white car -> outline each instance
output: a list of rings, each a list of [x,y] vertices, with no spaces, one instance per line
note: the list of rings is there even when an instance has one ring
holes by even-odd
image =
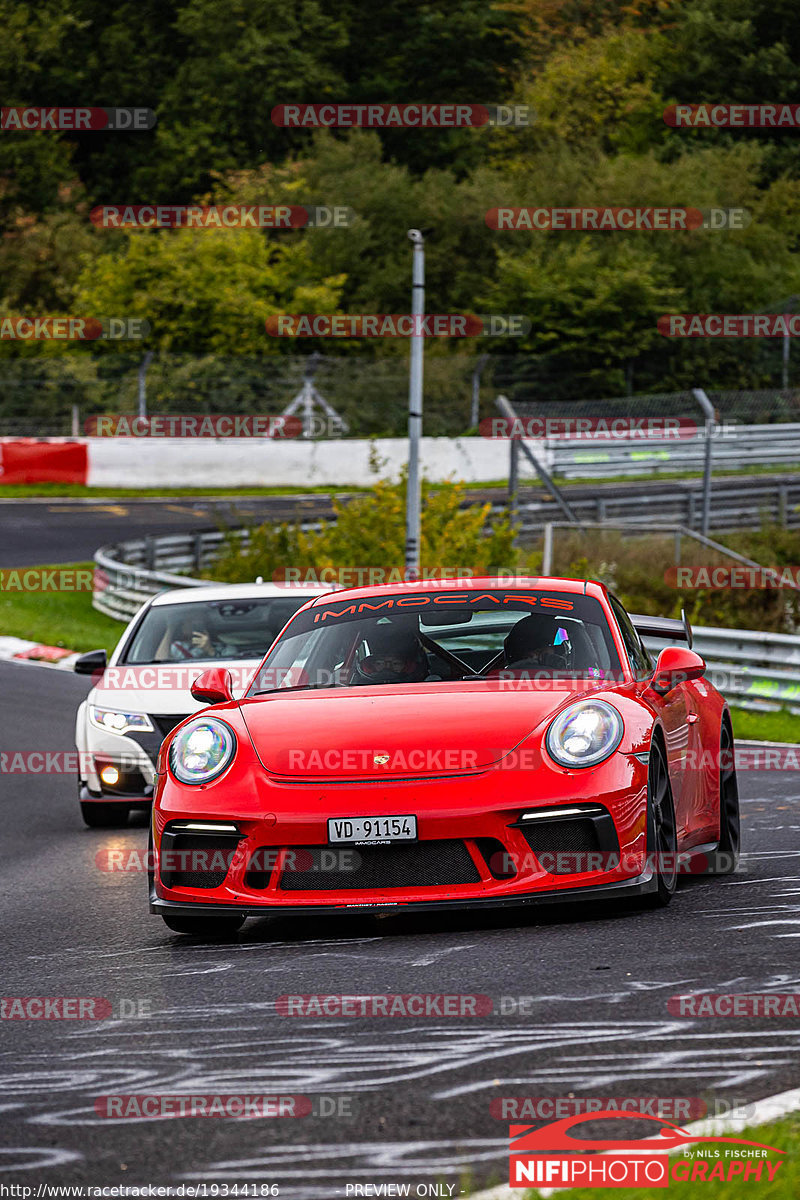
[[[84,822],[91,827],[114,827],[126,824],[131,808],[148,808],[152,802],[156,758],[162,740],[180,721],[205,706],[190,695],[191,683],[211,665],[231,670],[235,695],[241,695],[262,658],[291,616],[311,598],[332,591],[329,585],[286,586],[256,583],[187,588],[160,593],[147,602],[130,622],[108,661],[105,650],[90,651],[77,659],[74,668],[77,673],[95,675],[96,683],[78,710],[76,724],[79,799]]]

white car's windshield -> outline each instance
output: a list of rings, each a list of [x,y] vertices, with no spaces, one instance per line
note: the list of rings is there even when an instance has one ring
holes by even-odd
[[[127,647],[121,661],[138,664],[183,661],[189,659],[215,660],[260,659],[286,622],[308,599],[307,595],[299,594],[285,597],[245,598],[155,605],[147,611]]]
[[[263,663],[247,695],[253,696],[281,689],[352,687],[373,684],[435,682],[486,677],[503,672],[607,678],[621,669],[604,612],[597,599],[580,595],[561,597],[526,592],[523,597],[508,592],[484,593],[467,596],[461,594],[425,593],[416,612],[413,596],[403,595],[388,601],[383,597],[354,603],[344,599],[307,610],[296,619]]]

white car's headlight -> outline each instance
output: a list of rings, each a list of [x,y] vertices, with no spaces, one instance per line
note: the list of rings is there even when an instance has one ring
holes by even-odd
[[[546,736],[547,751],[555,761],[565,767],[583,767],[596,765],[612,754],[622,740],[623,724],[621,716],[613,706],[602,700],[583,700],[569,706],[551,723]]]
[[[223,772],[231,762],[236,750],[236,738],[232,729],[219,719],[211,717],[200,717],[193,720],[176,734],[169,748],[169,765],[172,772],[179,781],[185,784],[200,784],[208,782]]]
[[[89,705],[89,719],[94,726],[105,731],[117,734],[124,734],[130,731],[153,731],[153,726],[147,714],[134,712],[130,712]]]

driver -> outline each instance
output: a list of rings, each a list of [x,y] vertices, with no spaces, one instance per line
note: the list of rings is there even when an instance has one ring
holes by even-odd
[[[539,613],[531,613],[515,624],[504,640],[505,666],[518,670],[541,668],[555,670],[566,669],[566,647],[554,644],[559,632],[559,627],[555,618]]]
[[[210,659],[232,657],[231,649],[219,638],[212,634],[207,620],[202,615],[195,618],[185,617],[165,633],[157,652],[157,657],[165,656],[173,662],[188,659]]]
[[[377,625],[365,636],[370,653],[355,665],[353,682],[358,684],[418,682],[426,679],[430,672],[427,656],[414,631],[408,626]]]

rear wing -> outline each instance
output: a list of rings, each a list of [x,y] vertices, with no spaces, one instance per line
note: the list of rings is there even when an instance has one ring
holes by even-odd
[[[641,636],[672,641],[685,641],[691,649],[693,641],[693,636],[691,626],[684,610],[682,610],[681,619],[656,617],[647,615],[638,615],[630,614],[630,618],[636,630]]]

